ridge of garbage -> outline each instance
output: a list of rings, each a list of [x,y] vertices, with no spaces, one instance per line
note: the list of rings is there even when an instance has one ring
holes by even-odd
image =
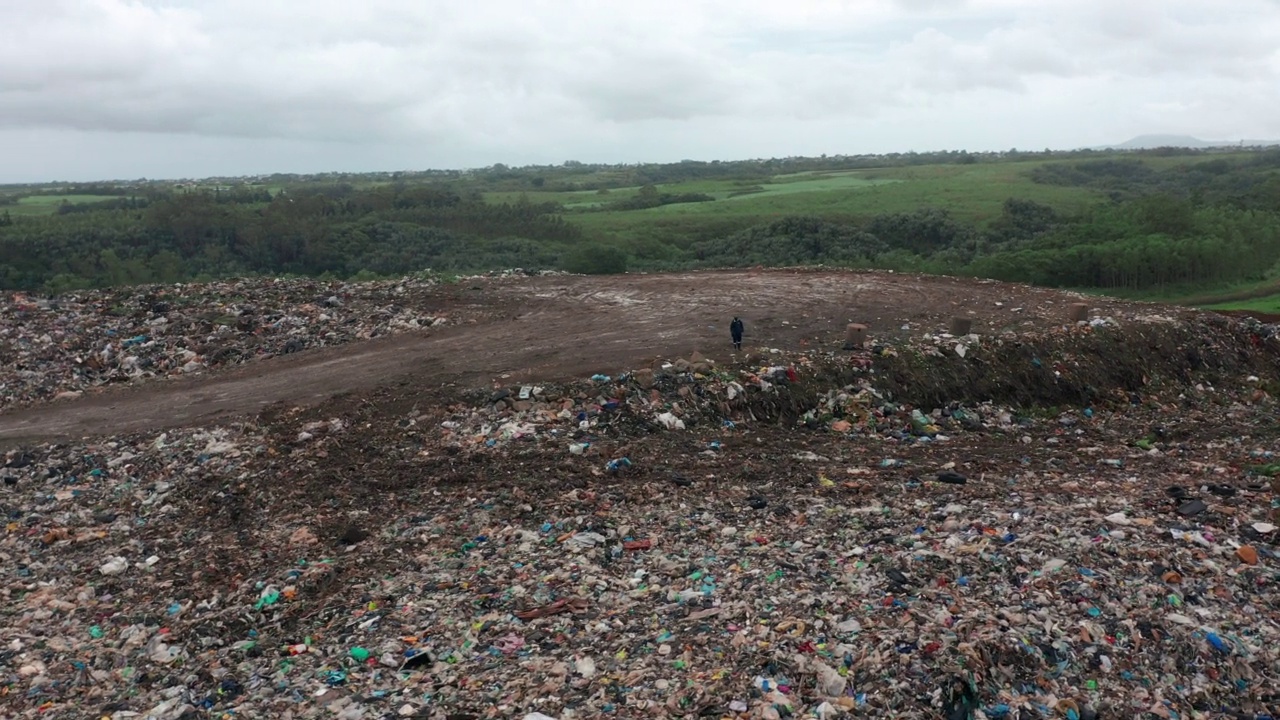
[[[308,408],[277,408],[239,423],[20,448],[3,455],[0,703],[10,717],[526,718],[675,717],[764,718],[1273,717],[1280,707],[1280,460],[1276,459],[1277,342],[1273,326],[1209,317],[1190,321],[1156,316],[1089,321],[1033,333],[955,337],[939,332],[851,351],[757,351],[731,366],[696,355],[565,383],[513,383],[441,396],[397,386]],[[377,332],[423,319],[391,312]],[[288,331],[263,340],[276,353]]]

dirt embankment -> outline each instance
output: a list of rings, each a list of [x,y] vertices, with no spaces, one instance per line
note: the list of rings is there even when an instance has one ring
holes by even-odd
[[[910,338],[944,331],[951,316],[969,317],[977,334],[1040,332],[1065,326],[1067,306],[1083,296],[1035,288],[961,278],[807,270],[774,270],[593,277],[521,277],[474,281],[440,290],[453,302],[487,310],[484,321],[270,359],[223,372],[135,386],[115,387],[77,399],[0,414],[0,445],[186,426],[252,414],[271,404],[314,404],[338,395],[364,392],[381,385],[402,383],[427,391],[617,372],[697,350],[718,361],[731,361],[727,324],[736,315],[745,318],[747,349],[828,350],[838,349],[848,322],[866,323],[874,339]],[[1130,317],[1148,314],[1192,316],[1192,312],[1167,307],[1088,298],[1096,315]],[[980,390],[1004,381],[971,362],[954,380]]]

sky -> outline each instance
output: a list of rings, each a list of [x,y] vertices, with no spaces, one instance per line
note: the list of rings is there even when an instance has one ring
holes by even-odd
[[[940,150],[1066,149],[1116,143],[1148,133],[1184,134],[1212,140],[1280,139],[1280,0],[464,0],[0,0],[0,182],[230,176],[279,172],[384,171],[582,162],[626,163]]]

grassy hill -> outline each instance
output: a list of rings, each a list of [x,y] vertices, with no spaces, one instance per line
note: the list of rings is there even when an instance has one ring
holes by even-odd
[[[609,210],[605,202],[634,196],[638,188],[575,196],[576,202],[565,202],[567,220],[603,238],[623,243],[660,239],[680,247],[711,232],[744,228],[792,215],[810,215],[841,222],[860,222],[880,214],[909,212],[924,207],[942,208],[963,220],[984,224],[1000,215],[1003,203],[1010,197],[1030,199],[1066,212],[1076,212],[1100,197],[1091,189],[1042,185],[1031,181],[1027,171],[1041,163],[1026,162],[976,165],[943,165],[782,175],[755,182],[705,181],[655,186],[662,193],[706,193],[716,199],[706,202],[679,203],[638,210]],[[530,201],[544,200],[543,193],[528,193]],[[506,194],[490,196],[495,200],[512,198]],[[555,199],[555,194],[546,194],[545,199]]]
[[[63,203],[72,204],[97,202],[104,200],[104,196],[81,194],[70,194],[66,195],[36,195],[19,198],[13,205],[0,206],[0,211],[7,210],[14,216],[37,216],[54,214]]]
[[[429,268],[452,272],[522,267],[604,272],[754,265],[823,264],[962,274],[1135,296],[1232,300],[1214,295],[1267,284],[1280,260],[1280,151],[1175,149],[1149,151],[969,154],[958,152],[631,165],[564,165],[473,170],[209,179],[198,182],[71,183],[0,187],[0,287],[51,289],[250,274],[289,274],[345,277],[396,274]]]

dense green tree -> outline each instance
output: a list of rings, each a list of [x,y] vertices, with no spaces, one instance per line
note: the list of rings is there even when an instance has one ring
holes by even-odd
[[[628,260],[625,252],[615,247],[605,246],[584,246],[575,249],[566,254],[561,263],[561,267],[570,272],[582,274],[619,274],[627,272]]]
[[[1140,290],[1165,286],[1235,283],[1267,276],[1280,262],[1280,151],[1224,156],[1188,151],[1156,164],[1146,162],[1147,152],[1105,157],[1092,151],[977,153],[952,152],[611,166],[576,163],[543,167],[381,174],[278,175],[255,182],[205,182],[200,188],[152,182],[84,184],[58,183],[38,188],[4,188],[0,203],[11,206],[20,198],[42,195],[63,201],[47,216],[0,214],[0,286],[53,291],[98,285],[185,280],[251,273],[352,277],[364,272],[384,276],[430,268],[459,272],[509,267],[569,267],[590,273],[714,266],[828,264],[967,273],[1048,285]],[[621,247],[596,223],[567,221],[566,209],[529,189],[594,191],[610,211],[644,211],[671,203],[720,202],[705,194],[662,192],[662,184],[706,178],[732,182],[741,192],[757,191],[779,174],[995,161],[1048,159],[1030,173],[1037,182],[1088,187],[1111,199],[1066,214],[1025,198],[1009,198],[990,222],[973,223],[929,207],[868,217],[850,217],[835,210],[823,217],[778,217],[767,222],[734,213],[646,212],[629,232],[630,244]],[[484,192],[506,191],[509,202],[486,202]],[[609,190],[640,186],[639,192]]]
[[[1031,239],[1046,232],[1059,222],[1059,218],[1054,208],[1029,200],[1009,197],[1002,206],[1002,213],[989,227],[988,234],[993,242],[1007,242]]]
[[[957,221],[944,209],[928,208],[911,212],[876,216],[867,227],[867,231],[878,238],[888,246],[905,249],[918,254],[927,254],[950,248],[973,249],[978,235],[975,228]]]
[[[867,263],[887,249],[887,245],[874,235],[853,226],[834,223],[815,217],[793,216],[755,227],[725,237],[696,243],[693,250],[696,259],[703,264],[716,266],[789,265],[824,263],[852,265]]]

